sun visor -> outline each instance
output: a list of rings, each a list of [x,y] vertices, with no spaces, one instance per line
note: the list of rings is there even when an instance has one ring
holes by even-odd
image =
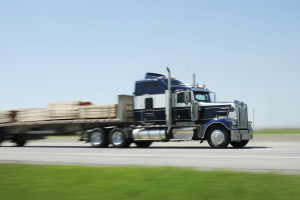
[[[166,77],[162,74],[152,73],[146,73],[145,79],[156,79],[161,77],[164,78]]]
[[[207,89],[197,88],[191,88],[192,91],[197,91],[204,92],[213,93],[213,92]]]

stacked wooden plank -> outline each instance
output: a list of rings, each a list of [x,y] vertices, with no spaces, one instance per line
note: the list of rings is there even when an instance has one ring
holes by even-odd
[[[83,118],[81,119],[88,118],[97,118],[101,119],[106,118],[116,118],[117,114],[117,104],[110,104],[106,105],[92,105],[80,106],[79,113],[79,118]]]
[[[8,110],[3,110],[5,111],[0,111],[0,123],[7,123],[12,122],[12,117],[11,115],[12,111]]]
[[[93,105],[89,102],[75,101],[70,101],[68,102],[49,103],[47,108],[38,108],[20,109],[14,110],[0,111],[0,123],[21,122],[44,121],[52,120],[75,119],[91,119],[96,118],[103,119],[108,118],[108,119],[117,117],[117,104],[99,105]]]
[[[19,109],[16,116],[15,121],[18,122],[27,122],[38,121],[42,121],[51,120],[51,118],[49,116],[48,109],[46,108],[32,108],[30,109]]]
[[[67,102],[63,102],[53,103],[48,104],[48,109],[49,117],[52,119],[50,120],[65,119],[77,119],[78,117],[78,111],[80,107],[80,101],[71,101]]]

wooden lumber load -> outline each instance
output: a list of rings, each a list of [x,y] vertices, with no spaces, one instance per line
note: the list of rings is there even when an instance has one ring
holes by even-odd
[[[5,111],[0,111],[0,123],[7,123],[12,122],[12,111],[10,110],[3,110]]]
[[[63,102],[53,103],[48,104],[48,108],[49,116],[51,119],[51,120],[64,119],[77,119],[78,117],[78,111],[80,107],[80,101],[71,101],[67,102]]]
[[[92,105],[80,106],[79,113],[79,118],[83,119],[86,118],[88,119],[97,118],[101,119],[106,118],[116,118],[117,116],[117,104],[110,104],[106,105]]]
[[[47,108],[36,108],[20,109],[14,110],[0,111],[0,123],[23,122],[45,121],[54,120],[58,120],[81,119],[111,119],[117,117],[117,104],[99,105],[91,105],[91,102],[75,101],[71,101],[67,102],[50,103]]]
[[[18,122],[27,122],[40,121],[44,121],[51,120],[51,118],[49,116],[48,109],[46,108],[32,108],[30,109],[19,109],[16,116],[15,121]]]

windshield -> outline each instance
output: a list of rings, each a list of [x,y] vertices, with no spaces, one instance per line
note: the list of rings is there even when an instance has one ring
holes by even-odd
[[[207,102],[211,102],[210,96],[209,93],[205,92],[194,91],[194,97],[195,101]]]
[[[177,80],[171,79],[171,85],[176,86],[183,84],[181,81]],[[167,86],[168,84],[168,80],[163,80],[163,81]]]

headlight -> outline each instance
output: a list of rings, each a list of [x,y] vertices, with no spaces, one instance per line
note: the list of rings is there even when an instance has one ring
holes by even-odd
[[[231,121],[231,125],[234,126],[238,125],[237,124],[237,122],[235,121]]]

